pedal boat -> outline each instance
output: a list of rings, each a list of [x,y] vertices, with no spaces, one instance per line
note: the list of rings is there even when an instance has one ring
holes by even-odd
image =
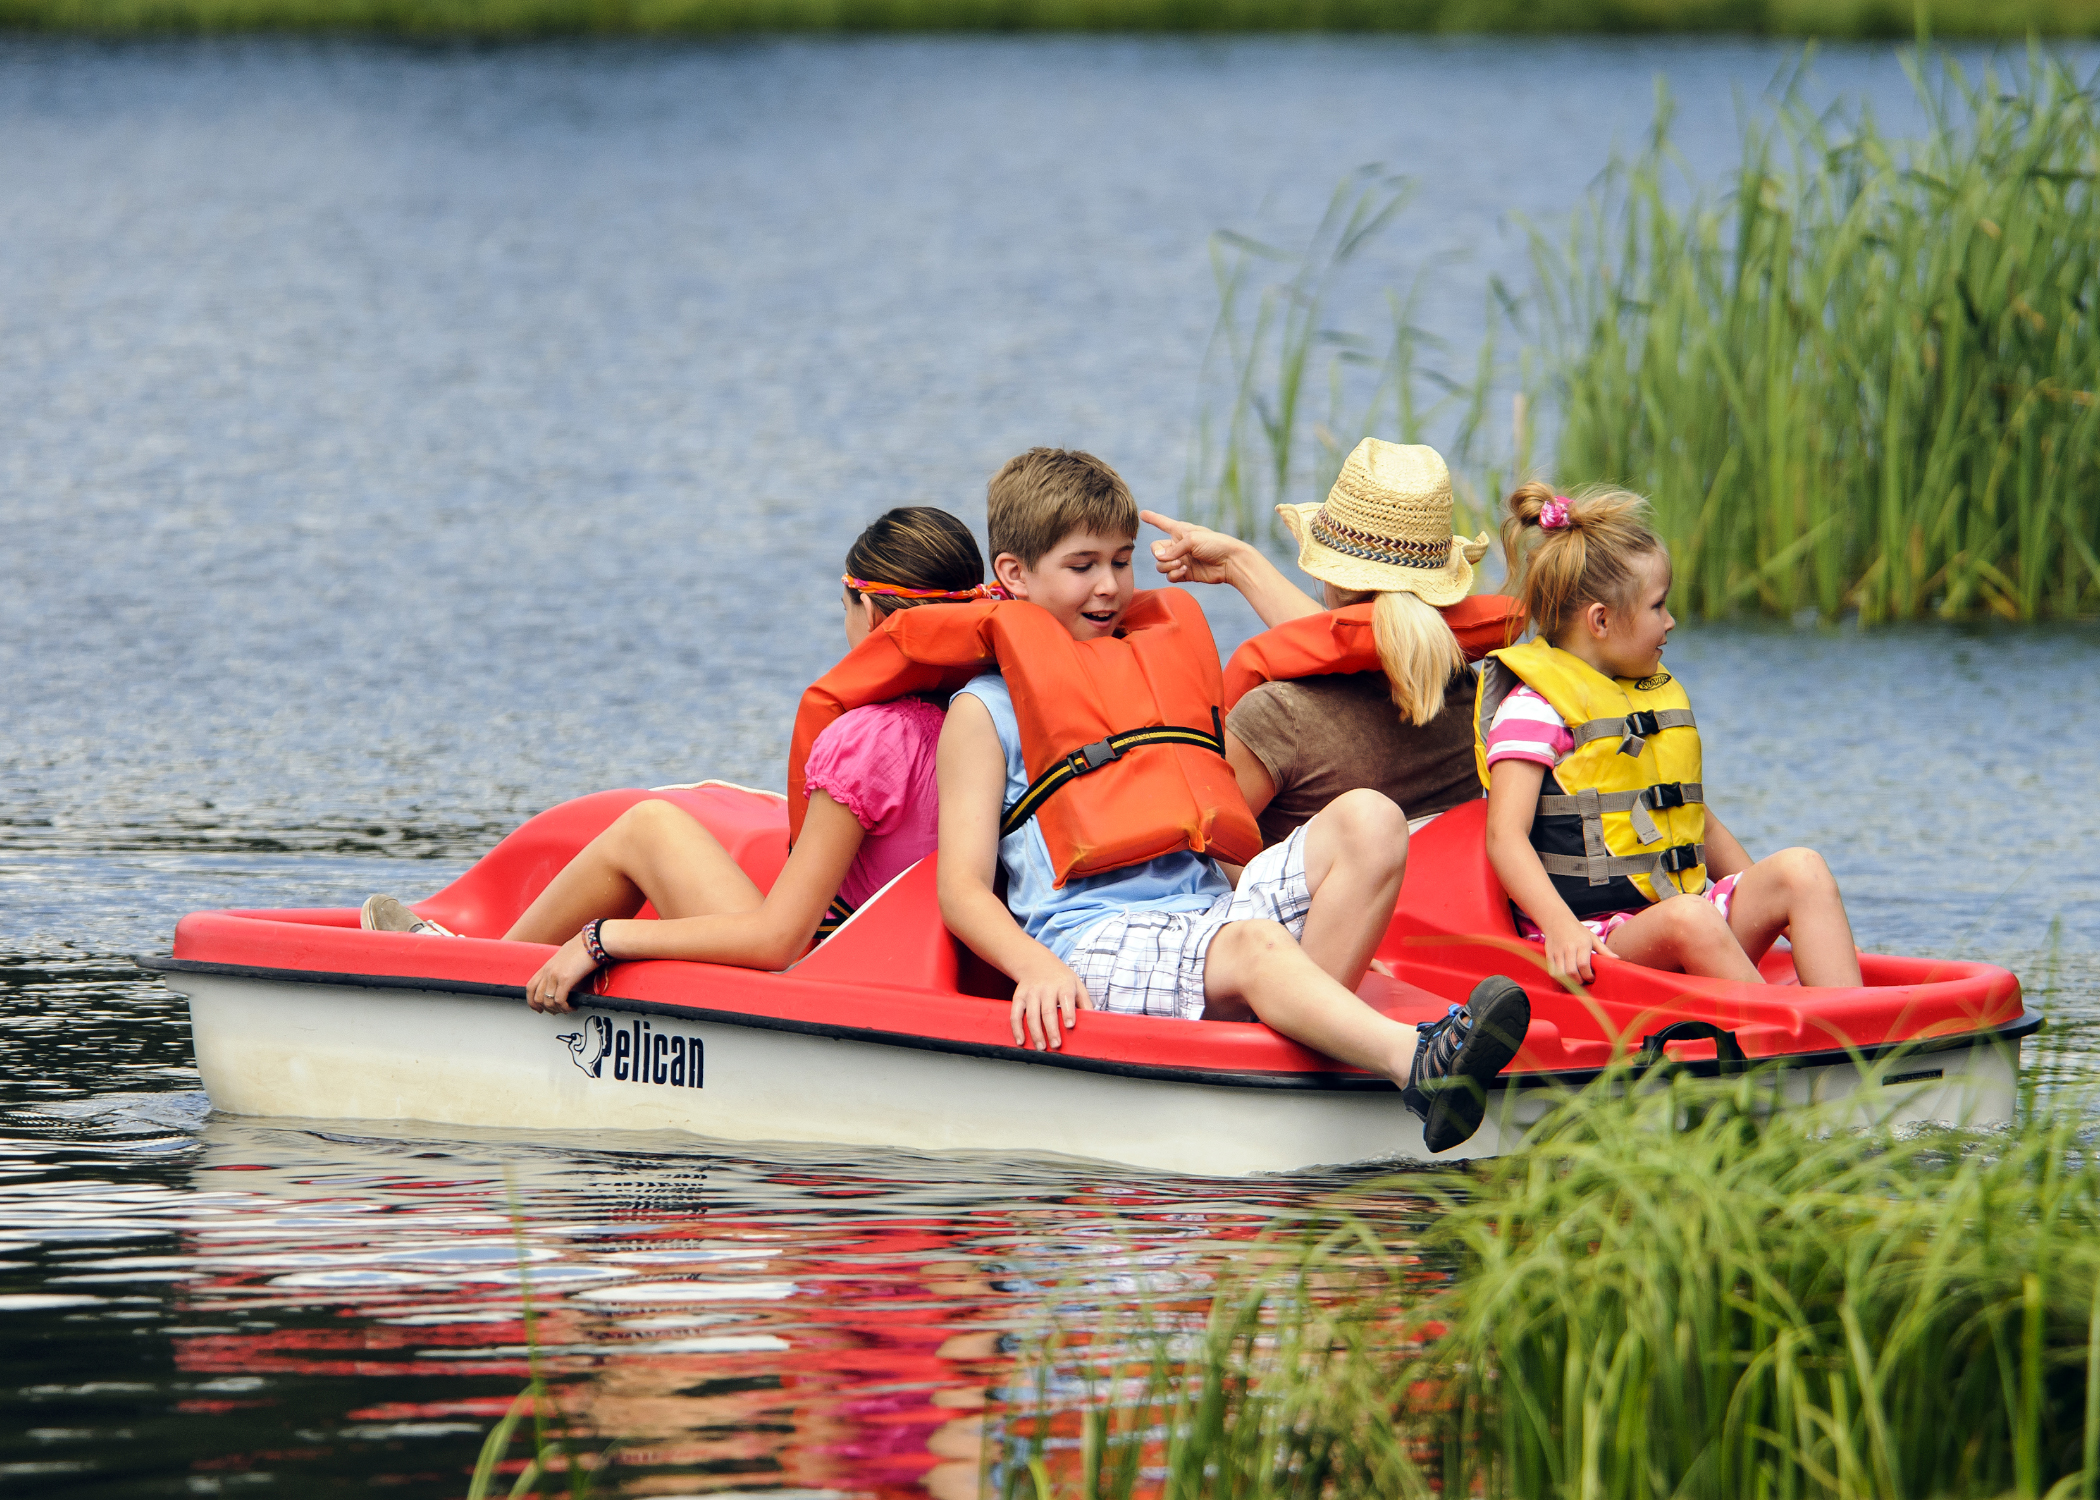
[[[355,908],[197,912],[178,924],[171,957],[152,962],[190,1003],[197,1061],[214,1108],[237,1115],[555,1130],[677,1130],[720,1141],[820,1142],[932,1152],[1062,1155],[1172,1172],[1233,1175],[1426,1156],[1419,1122],[1389,1084],[1298,1046],[1261,1025],[1085,1014],[1057,1052],[1016,1048],[1009,1025],[1010,983],[957,944],[940,921],[932,858],[901,875],[799,962],[778,974],[674,960],[621,963],[599,974],[573,1014],[539,1015],[523,1004],[523,987],[552,950],[497,938],[573,854],[635,801],[665,797],[700,817],[764,889],[786,858],[784,802],[776,795],[707,782],[692,787],[593,793],[534,817],[417,910],[465,937],[362,932]],[[2012,1118],[2021,1040],[2041,1025],[2010,971],[1978,963],[1866,955],[1862,989],[1802,988],[1782,947],[1764,962],[1765,985],[1697,979],[1600,959],[1595,984],[1574,994],[1546,976],[1539,944],[1522,941],[1483,850],[1484,802],[1447,813],[1414,837],[1397,911],[1379,953],[1397,977],[1369,974],[1359,993],[1401,1021],[1435,1020],[1490,972],[1516,977],[1533,1001],[1529,1035],[1490,1097],[1486,1124],[1450,1157],[1479,1157],[1513,1150],[1559,1090],[1586,1083],[1624,1053],[1708,1074],[1771,1061],[1780,1103],[1838,1100],[1877,1082],[1873,1108],[1892,1119],[1987,1127]]]

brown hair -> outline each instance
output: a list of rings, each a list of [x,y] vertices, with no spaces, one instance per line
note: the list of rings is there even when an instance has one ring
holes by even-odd
[[[930,507],[897,507],[882,514],[859,535],[846,556],[844,572],[859,580],[916,589],[967,590],[984,582],[984,564],[974,536],[960,520],[941,509]],[[856,596],[872,601],[881,615],[920,604],[942,601],[905,598],[872,592]]]
[[[1373,601],[1373,637],[1394,703],[1403,722],[1425,726],[1442,712],[1448,685],[1465,665],[1464,651],[1441,612],[1409,591],[1366,592],[1336,589],[1343,605]]]
[[[1066,537],[1078,531],[1135,538],[1139,525],[1137,506],[1127,485],[1110,465],[1086,452],[1037,446],[1008,461],[990,480],[987,493],[988,540],[992,555],[1013,554],[1029,569]]]
[[[1555,641],[1589,602],[1623,607],[1639,583],[1634,567],[1642,556],[1668,553],[1663,541],[1647,523],[1648,505],[1643,497],[1623,489],[1591,485],[1570,496],[1557,496],[1550,485],[1534,479],[1518,487],[1508,498],[1501,533],[1515,590],[1542,640]],[[1567,502],[1568,525],[1550,530],[1540,527],[1543,508],[1558,498]]]

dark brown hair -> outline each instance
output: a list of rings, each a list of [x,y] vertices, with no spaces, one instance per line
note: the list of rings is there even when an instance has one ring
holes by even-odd
[[[984,564],[974,536],[960,520],[939,508],[897,507],[882,514],[859,535],[846,556],[845,572],[856,579],[906,588],[959,591],[973,588],[984,582]],[[864,595],[882,614],[924,603],[940,602],[873,593]]]
[[[1518,487],[1508,498],[1501,533],[1514,587],[1541,639],[1554,642],[1587,604],[1598,601],[1615,608],[1627,603],[1639,583],[1636,568],[1641,557],[1668,553],[1664,543],[1647,523],[1648,505],[1643,497],[1623,489],[1592,486],[1560,498],[1546,483],[1534,479]],[[1567,501],[1570,523],[1554,529],[1541,528],[1540,519],[1546,505],[1558,498]]]
[[[1008,461],[989,482],[987,495],[988,537],[991,555],[1012,554],[1028,569],[1072,532],[1085,531],[1105,537],[1121,536],[1135,538],[1139,525],[1137,506],[1127,485],[1110,465],[1088,453],[1038,446]]]

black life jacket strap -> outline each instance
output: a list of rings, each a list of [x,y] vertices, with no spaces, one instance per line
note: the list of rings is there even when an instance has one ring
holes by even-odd
[[[1081,747],[1051,764],[1003,814],[999,835],[1003,839],[1026,824],[1053,794],[1072,781],[1120,759],[1131,750],[1153,745],[1186,745],[1224,756],[1220,710],[1212,708],[1214,732],[1175,726],[1155,726],[1123,731]]]

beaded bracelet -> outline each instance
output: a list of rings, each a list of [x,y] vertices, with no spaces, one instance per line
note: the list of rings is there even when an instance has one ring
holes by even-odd
[[[587,953],[599,968],[605,967],[613,961],[602,944],[600,932],[604,919],[595,919],[585,925],[580,933]]]

